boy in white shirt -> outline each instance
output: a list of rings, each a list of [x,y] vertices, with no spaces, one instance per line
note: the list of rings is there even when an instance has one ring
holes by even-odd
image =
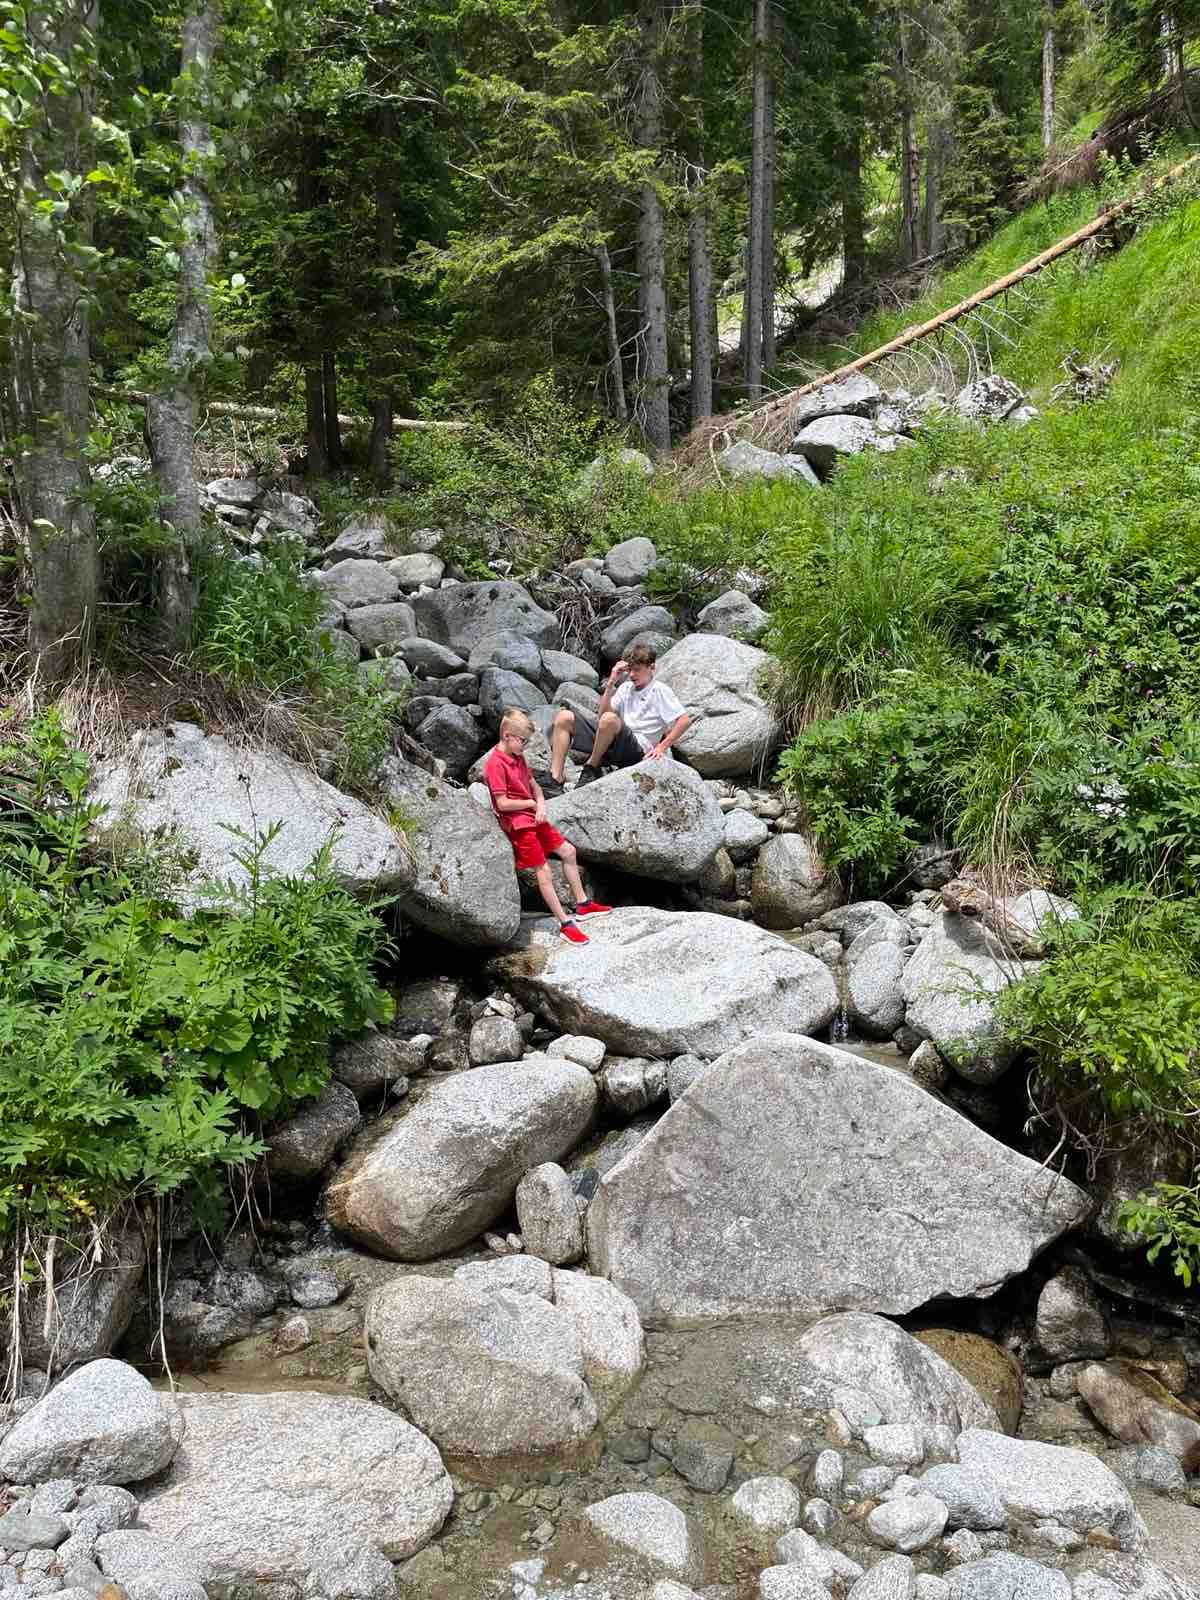
[[[626,659],[617,661],[605,683],[597,717],[562,707],[555,717],[551,738],[552,761],[549,783],[541,785],[546,795],[561,794],[567,750],[572,748],[586,759],[578,784],[579,788],[599,777],[604,763],[626,768],[646,759],[661,759],[686,730],[690,719],[677,695],[666,685],[655,682],[656,654],[650,645],[633,645]]]

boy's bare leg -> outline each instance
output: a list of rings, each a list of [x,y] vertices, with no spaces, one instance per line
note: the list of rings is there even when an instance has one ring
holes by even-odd
[[[586,764],[599,768],[605,754],[622,728],[621,716],[615,711],[607,711],[599,719],[592,751]]]
[[[564,708],[558,712],[554,720],[551,737],[551,775],[555,782],[561,784],[564,776],[566,756],[572,741],[575,724],[574,712]]]
[[[567,915],[556,892],[549,863],[546,863],[535,869],[536,882],[540,893],[549,911],[561,923],[570,920]]]
[[[562,861],[566,879],[577,904],[583,902],[587,897],[584,890],[577,863],[577,853],[575,847],[569,843],[563,845],[555,852]]]

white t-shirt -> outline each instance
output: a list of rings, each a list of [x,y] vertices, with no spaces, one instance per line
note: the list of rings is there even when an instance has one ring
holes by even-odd
[[[630,680],[626,679],[615,691],[610,702],[643,750],[647,752],[660,741],[666,731],[686,711],[684,706],[672,689],[653,678],[639,691]]]

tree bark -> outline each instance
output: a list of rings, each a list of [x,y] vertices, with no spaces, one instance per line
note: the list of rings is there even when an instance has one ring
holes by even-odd
[[[762,249],[762,362],[764,376],[774,364],[776,357],[776,286],[775,282],[774,227],[776,160],[774,82],[771,68],[770,35],[771,11],[767,9],[766,69],[764,86],[765,108]]]
[[[765,310],[765,258],[768,200],[769,97],[768,56],[770,33],[769,0],[754,0],[752,43],[752,93],[751,168],[744,336],[744,380],[749,398],[754,402],[761,398],[763,383],[763,334]]]
[[[713,277],[710,242],[711,202],[706,188],[707,178],[704,109],[704,15],[701,0],[688,0],[688,25],[686,37],[687,76],[690,99],[686,112],[691,134],[690,145],[689,187],[691,195],[688,217],[689,352],[690,371],[689,412],[692,425],[713,414]]]
[[[39,49],[73,66],[63,78],[65,93],[42,96],[41,111],[24,136],[19,154],[20,186],[14,213],[13,317],[11,328],[11,399],[19,444],[13,465],[16,500],[29,551],[33,584],[27,635],[35,673],[50,683],[60,681],[87,658],[94,633],[99,579],[94,520],[85,496],[89,481],[84,452],[88,428],[89,331],[87,285],[72,265],[74,244],[91,244],[91,207],[87,197],[60,220],[47,217],[38,207],[51,196],[47,178],[60,170],[81,176],[90,168],[92,85],[88,36],[99,28],[99,0],[57,0],[48,7],[34,6],[26,12],[26,28]]]
[[[182,651],[189,643],[195,595],[190,561],[201,532],[201,507],[193,460],[200,380],[211,358],[209,276],[217,248],[204,166],[211,152],[210,128],[203,112],[210,66],[220,25],[215,0],[193,0],[193,7],[184,18],[181,51],[179,141],[185,170],[179,193],[183,218],[175,314],[170,342],[168,374],[163,386],[147,398],[146,424],[158,486],[161,519],[175,535],[160,559],[159,615],[167,650]]]
[[[1042,52],[1041,108],[1042,112],[1042,149],[1049,149],[1054,140],[1055,95],[1056,79],[1056,44],[1052,13],[1044,26]]]
[[[900,106],[900,165],[901,213],[900,255],[903,264],[910,264],[921,257],[919,231],[919,175],[920,157],[917,145],[916,122],[908,57],[908,40],[905,16],[900,14],[896,67],[897,88]]]
[[[304,369],[306,422],[305,442],[306,446],[306,477],[327,477],[331,466],[327,443],[325,419],[323,373],[320,365],[310,361]]]
[[[629,415],[625,389],[612,278],[611,262],[606,243],[601,243],[594,251],[600,274],[602,303],[605,319],[605,335],[608,358],[606,373],[612,411],[617,421],[625,424]]]
[[[390,347],[397,319],[391,270],[395,263],[395,197],[392,182],[392,146],[395,130],[394,110],[390,103],[384,103],[377,112],[377,132],[380,160],[376,175],[375,198],[375,242],[376,246],[375,329],[376,350],[373,364],[373,390],[371,412],[371,429],[368,448],[368,473],[377,488],[386,488],[391,482],[390,446],[393,429],[394,398],[391,379],[392,351]]]
[[[334,354],[327,350],[322,353],[322,387],[326,449],[332,470],[341,470],[345,461],[339,422],[336,362]]]
[[[640,188],[637,236],[638,297],[644,349],[641,371],[640,411],[644,438],[654,451],[670,449],[669,389],[665,252],[665,220],[657,185],[662,133],[662,96],[660,74],[662,21],[659,0],[640,0],[639,17],[642,47],[635,134],[638,145],[654,153],[656,169]]]
[[[857,132],[846,144],[842,165],[843,176],[842,227],[843,259],[843,286],[848,289],[862,283],[866,275],[866,246],[861,164],[861,132]]]
[[[945,124],[938,120],[930,127],[926,160],[925,203],[925,254],[931,256],[940,254],[945,247],[946,232],[942,214],[942,183],[951,144],[951,135]]]

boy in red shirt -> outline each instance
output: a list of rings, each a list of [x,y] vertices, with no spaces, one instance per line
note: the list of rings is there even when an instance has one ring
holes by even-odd
[[[549,911],[557,919],[561,936],[572,944],[587,944],[588,938],[564,909],[555,890],[546,855],[557,855],[562,861],[567,882],[575,898],[575,918],[608,912],[612,908],[586,898],[576,863],[576,850],[546,819],[545,800],[524,758],[524,749],[534,729],[526,713],[509,708],[501,718],[499,742],[485,761],[484,776],[499,823],[512,844],[516,869],[534,869],[538,888]]]

